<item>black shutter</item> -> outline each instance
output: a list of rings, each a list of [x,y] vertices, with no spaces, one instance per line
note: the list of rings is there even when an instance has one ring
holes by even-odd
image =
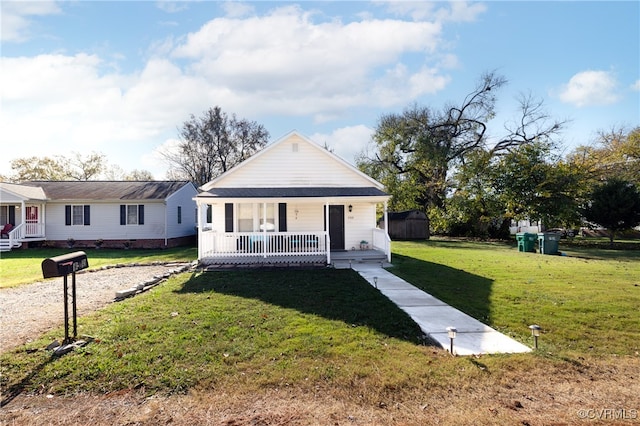
[[[65,225],[67,226],[71,226],[71,205],[65,205]]]
[[[120,225],[126,225],[126,205],[120,205]]]
[[[233,225],[234,221],[233,216],[233,203],[225,203],[225,232],[233,232]]]
[[[8,218],[8,223],[9,223],[15,226],[15,206],[9,206],[8,213],[9,217]]]
[[[89,226],[90,224],[90,205],[84,205],[84,224],[85,226]]]
[[[206,208],[206,222],[208,223],[212,223],[212,207],[211,205],[207,205]]]
[[[140,225],[144,225],[144,205],[138,205],[138,224]]]
[[[279,232],[286,232],[287,230],[287,217],[286,215],[287,207],[286,203],[279,203],[279,229],[278,227]]]

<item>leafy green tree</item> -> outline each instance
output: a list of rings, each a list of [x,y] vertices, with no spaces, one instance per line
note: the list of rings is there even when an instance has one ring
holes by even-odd
[[[584,215],[587,221],[595,223],[608,229],[609,233],[610,243],[613,244],[615,234],[621,231],[631,229],[640,224],[640,193],[633,183],[614,178],[602,184],[596,186],[591,195],[591,197],[584,208]]]
[[[550,141],[562,128],[564,123],[560,121],[550,121],[542,106],[542,102],[534,100],[531,96],[520,96],[521,115],[518,119],[505,124],[506,133],[500,139],[488,138],[488,122],[493,119],[497,91],[507,83],[504,78],[492,72],[483,75],[475,89],[465,97],[461,104],[446,107],[441,111],[415,105],[408,108],[401,114],[389,114],[380,118],[373,137],[373,155],[363,156],[358,160],[358,167],[373,173],[386,187],[393,197],[391,207],[415,205],[428,213],[434,224],[439,223],[441,218],[446,218],[447,196],[457,188],[451,178],[454,171],[460,169],[479,151],[491,158],[535,141]]]
[[[65,166],[66,176],[72,180],[85,181],[98,179],[107,168],[106,155],[93,152],[85,157],[78,153],[76,151],[70,159],[63,159]]]
[[[180,141],[176,149],[164,151],[163,155],[171,168],[169,174],[174,177],[179,176],[184,179],[193,181],[198,187],[202,185],[240,163],[265,146],[268,141],[269,134],[263,126],[255,122],[236,118],[235,114],[229,116],[217,106],[208,110],[199,119],[192,114],[188,121],[184,122],[179,132]]]
[[[578,146],[568,157],[568,161],[583,170],[584,174],[583,184],[589,191],[602,181],[614,178],[628,181],[640,186],[640,126],[630,131],[620,128],[613,128],[607,132],[603,131],[598,132],[598,136],[591,144]]]
[[[32,156],[30,157],[19,158],[11,161],[10,165],[13,172],[7,179],[14,182],[20,182],[36,180],[65,180],[67,177],[65,165],[59,158],[43,157]]]
[[[127,175],[119,166],[109,166],[105,154],[93,153],[83,157],[80,153],[74,152],[71,157],[60,156],[50,157],[29,157],[16,159],[11,162],[11,167],[14,172],[5,180],[15,182],[47,180],[57,181],[70,180],[84,181],[101,179],[122,180],[153,180],[151,173],[143,170],[135,170]]]
[[[504,210],[493,187],[490,171],[492,160],[491,153],[486,150],[478,150],[468,156],[464,163],[457,168],[453,178],[455,190],[446,200],[446,208],[440,223],[436,222],[434,226],[443,226],[442,230],[434,227],[434,233],[441,232],[462,236],[501,238],[508,237],[509,233],[510,218],[506,217]]]
[[[580,175],[573,170],[568,164],[562,162],[559,157],[552,154],[552,145],[548,143],[535,142],[523,145],[500,157],[491,169],[493,186],[505,210],[506,216],[515,219],[540,219],[545,227],[557,225],[567,226],[579,223],[578,202],[575,191],[578,186]]]

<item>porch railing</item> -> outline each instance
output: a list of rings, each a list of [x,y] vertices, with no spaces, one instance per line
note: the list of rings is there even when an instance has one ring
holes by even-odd
[[[391,240],[388,234],[382,229],[377,228],[373,230],[373,248],[380,251],[384,252],[387,256],[387,262],[391,262]]]
[[[326,232],[253,232],[221,233],[213,231],[203,231],[200,236],[199,247],[200,258],[247,257],[263,256],[263,258],[285,256],[327,255]]]
[[[20,238],[24,238],[45,237],[45,225],[42,223],[30,223],[28,222],[24,224],[24,229],[23,234]]]

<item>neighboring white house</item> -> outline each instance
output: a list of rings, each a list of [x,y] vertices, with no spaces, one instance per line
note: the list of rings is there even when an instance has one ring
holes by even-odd
[[[94,247],[98,241],[102,241],[104,247],[119,247],[162,248],[194,243],[196,232],[196,206],[193,198],[198,192],[192,183],[184,181],[38,181],[19,184],[0,183],[0,227],[11,223],[11,230],[0,239],[0,249],[5,250],[21,246],[26,247],[33,242],[44,242],[49,246],[67,246],[71,242],[77,247]]]
[[[383,185],[358,170],[326,149],[295,132],[291,132],[240,164],[200,188],[202,192],[195,198],[198,208],[198,223],[199,261],[205,264],[241,263],[316,262],[320,261],[330,263],[332,254],[357,250],[377,251],[385,259],[390,260],[390,241],[387,231],[376,227],[377,208],[386,213],[389,196],[383,190]]]

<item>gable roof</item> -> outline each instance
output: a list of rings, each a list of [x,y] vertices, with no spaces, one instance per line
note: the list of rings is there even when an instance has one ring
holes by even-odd
[[[372,187],[382,191],[384,186],[338,156],[302,135],[296,131],[292,131],[267,146],[233,168],[200,187],[200,191],[209,192],[214,188],[229,187],[237,188],[246,186],[260,188],[279,186],[284,186],[296,188],[344,186],[357,187]],[[339,171],[341,177],[346,178],[340,183],[335,181],[330,184],[318,181],[323,179],[317,179],[321,174],[316,173],[315,179],[309,177],[310,169],[300,169],[300,165],[295,163],[293,159],[278,161],[274,163],[272,155],[283,155],[283,150],[286,143],[296,144],[303,143],[307,152],[312,152],[314,160],[314,166],[320,163],[331,166],[334,171]],[[271,177],[277,172],[281,178],[278,182],[268,182],[263,179],[254,179],[253,185],[247,184],[246,179],[242,185],[238,185],[239,176],[246,176],[248,171],[256,168]],[[294,165],[298,165],[298,169],[292,170]]]
[[[30,181],[22,185],[41,188],[49,200],[98,200],[102,201],[117,200],[127,200],[131,201],[138,200],[164,200],[186,185],[193,185],[187,181]]]
[[[17,184],[10,183],[0,182],[0,193],[3,193],[1,198],[5,198],[7,194],[11,198],[19,199],[24,200],[46,200],[46,196],[44,192],[41,188],[28,186]]]

